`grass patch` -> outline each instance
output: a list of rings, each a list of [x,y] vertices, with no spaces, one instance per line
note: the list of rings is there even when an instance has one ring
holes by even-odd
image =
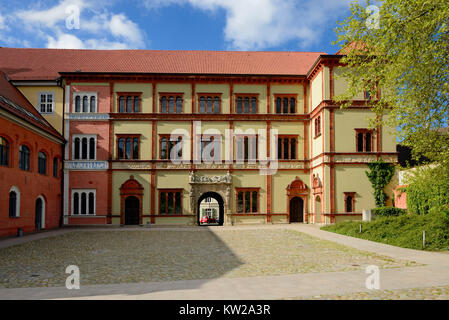
[[[418,215],[409,214],[405,215],[386,217],[379,217],[375,220],[371,222],[348,221],[320,228],[327,231],[392,245],[405,248],[418,249],[423,249],[423,238],[422,240],[423,231],[426,231],[426,245],[425,250],[434,251],[445,250],[449,250],[449,221],[444,214],[436,214]],[[362,233],[359,232],[360,224],[362,224]]]

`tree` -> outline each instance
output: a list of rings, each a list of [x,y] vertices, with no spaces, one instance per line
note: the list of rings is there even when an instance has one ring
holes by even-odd
[[[359,92],[368,91],[371,97],[376,97],[377,88],[381,89],[380,97],[370,101],[377,118],[373,120],[372,127],[382,123],[399,129],[399,138],[402,144],[412,147],[415,156],[419,154],[433,161],[437,161],[449,168],[449,136],[447,131],[449,115],[449,5],[448,0],[389,0],[377,1],[379,10],[378,27],[375,20],[375,11],[366,10],[372,1],[367,0],[364,6],[355,2],[351,6],[351,15],[338,25],[336,29],[338,38],[337,43],[344,48],[340,51],[345,55],[341,62],[349,67],[343,69],[342,75],[348,83],[348,90],[334,99],[344,107],[350,106],[350,102]]]

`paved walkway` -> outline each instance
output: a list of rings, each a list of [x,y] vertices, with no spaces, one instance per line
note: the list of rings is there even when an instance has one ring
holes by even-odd
[[[34,288],[0,289],[0,299],[111,299],[193,299],[197,300],[220,299],[279,299],[291,297],[305,297],[321,295],[340,295],[366,291],[365,282],[368,275],[361,271],[313,273],[273,276],[238,278],[221,278],[206,280],[194,280],[159,282],[82,286],[80,290],[68,290],[62,287],[50,288]],[[271,228],[283,228],[296,230],[322,239],[336,242],[351,247],[392,257],[398,259],[407,259],[424,265],[425,266],[388,269],[380,269],[380,290],[391,290],[440,286],[449,285],[449,255],[406,249],[354,238],[319,230],[316,226],[299,224],[292,225],[219,227],[213,230],[217,232],[230,229]],[[0,243],[0,247],[14,244],[19,241],[26,241],[29,236],[18,239],[8,239]],[[65,229],[47,233],[47,236],[56,235],[60,232],[69,232],[77,229]],[[201,228],[181,228],[185,230],[201,230]],[[158,228],[146,229],[152,231],[163,230]],[[34,236],[45,237],[43,233]],[[106,231],[110,229],[101,229]]]

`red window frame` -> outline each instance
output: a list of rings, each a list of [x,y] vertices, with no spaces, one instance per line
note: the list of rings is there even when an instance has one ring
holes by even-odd
[[[375,131],[371,129],[355,129],[355,135],[356,151],[359,152],[374,152],[374,135]],[[366,134],[369,133],[370,133],[370,150],[367,150],[366,145]],[[363,138],[362,146],[362,150],[359,150],[359,134],[362,134],[362,140]]]
[[[237,93],[233,95],[235,96],[234,112],[236,114],[258,114],[259,112],[259,94],[251,94],[241,93]],[[244,111],[244,100],[248,98],[249,100],[250,105],[249,106],[250,112],[246,113]],[[252,100],[254,97],[256,100],[256,111],[255,113],[251,112],[252,108],[252,104],[251,106]],[[242,112],[237,112],[238,108],[237,110],[238,100],[239,98],[242,99]]]
[[[297,114],[298,106],[298,94],[275,94],[274,97],[274,110],[276,114],[293,114]],[[288,100],[288,112],[286,113],[284,111],[284,103],[283,103],[285,98],[289,99]],[[281,113],[277,112],[277,99],[280,98],[281,100]],[[295,108],[293,113],[289,111],[291,111],[291,99],[294,99],[295,103]]]
[[[159,215],[165,215],[163,216],[171,215],[178,216],[183,214],[183,189],[158,189],[158,199]],[[173,211],[172,213],[168,212],[168,202],[169,194],[173,194]],[[180,193],[181,197],[180,202],[180,208],[179,213],[176,213],[176,193]],[[161,200],[161,196],[164,192],[165,194],[165,210],[166,211],[162,212],[161,204],[162,204]]]
[[[279,159],[278,160],[283,160],[287,161],[296,160],[298,159],[298,146],[299,142],[298,135],[278,135],[277,140],[277,154]],[[289,140],[288,145],[289,150],[288,151],[288,157],[286,160],[284,157],[284,142],[285,138]],[[295,156],[293,159],[291,156],[291,148],[292,144],[291,140],[295,138],[296,143],[295,144]],[[279,149],[280,147],[281,157],[279,158]],[[279,140],[281,140],[281,144],[279,147]]]
[[[117,112],[120,113],[140,113],[142,109],[142,92],[117,92]],[[128,97],[132,97],[132,112],[127,112],[127,107]],[[125,101],[124,107],[124,111],[120,111],[120,101],[121,97],[124,97],[124,103]],[[138,111],[135,111],[135,97],[138,97],[139,104],[138,105]]]
[[[236,210],[237,214],[256,214],[260,213],[260,188],[235,188],[236,192]],[[245,195],[248,191],[250,194],[250,203],[249,207],[250,211],[249,212],[245,212],[246,204],[246,197]],[[253,212],[253,192],[257,192],[257,210]],[[239,193],[242,193],[243,200],[242,207],[242,211],[239,211]]]
[[[117,160],[130,161],[139,160],[141,155],[141,151],[140,134],[117,134],[116,137],[116,156]],[[138,154],[136,160],[134,157],[134,149],[132,145],[131,148],[131,159],[126,159],[126,139],[129,139],[128,138],[132,139],[133,143],[135,138],[139,139],[138,140]],[[123,158],[120,158],[119,153],[119,143],[120,139],[124,139],[125,140],[124,145],[124,149]]]
[[[180,114],[184,112],[184,93],[159,92],[159,113],[166,114]],[[169,112],[169,102],[170,97],[173,97],[174,101],[174,111],[173,113]],[[167,100],[167,108],[166,112],[162,112],[162,99],[165,97]],[[175,111],[177,110],[176,102],[178,97],[182,98],[181,99],[181,110],[179,113]]]
[[[181,138],[181,154],[179,158],[173,160],[182,160],[183,158],[183,142],[184,136],[180,136],[179,135],[178,140],[172,140],[170,134],[159,134],[159,160],[162,160],[167,161],[171,160],[169,156],[171,150],[169,146],[169,144],[167,144],[167,156],[164,160],[162,157],[162,145],[163,139],[167,139],[167,143],[168,141],[173,142],[175,142],[173,146],[174,147],[179,140],[179,138]]]
[[[203,96],[205,98],[206,102],[205,106],[205,110],[204,114],[221,114],[222,112],[222,93],[197,93],[197,113],[200,113],[200,100]],[[214,102],[216,97],[220,98],[219,99],[219,112],[217,113],[214,112],[210,113],[207,112],[207,100],[209,97],[212,98],[212,103],[213,103],[212,107],[214,107]]]
[[[255,160],[259,159],[258,158],[258,135],[256,134],[252,135],[242,134],[235,134],[235,139],[236,151],[235,149],[236,154],[235,157],[237,161],[241,161],[245,162]],[[245,146],[243,145],[243,158],[241,159],[238,158],[239,154],[239,142],[240,144],[243,138],[243,143],[245,138],[248,138],[248,157],[245,157]],[[255,158],[250,157],[253,153],[253,147],[252,149],[253,144],[249,142],[255,139]]]

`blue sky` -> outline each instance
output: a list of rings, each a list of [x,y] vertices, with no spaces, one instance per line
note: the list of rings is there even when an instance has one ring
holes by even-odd
[[[322,51],[334,54],[339,48],[331,44],[335,37],[334,29],[337,21],[349,16],[349,4],[352,0],[145,0],[141,1],[133,0],[96,0],[12,1],[0,0],[0,46],[12,47],[63,48],[105,49],[150,49],[217,50]]]

